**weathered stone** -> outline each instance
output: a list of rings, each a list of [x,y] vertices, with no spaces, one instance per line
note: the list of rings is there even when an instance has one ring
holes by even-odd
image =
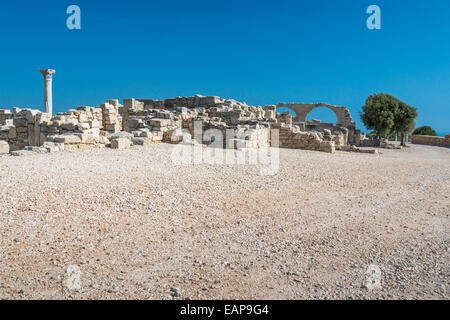
[[[126,138],[116,138],[111,140],[111,148],[116,149],[125,149],[130,148],[131,144],[131,140]]]
[[[134,137],[134,135],[130,133],[126,132],[121,132],[117,133],[114,133],[110,135],[110,139],[117,139],[122,138],[127,139],[131,141]]]
[[[84,134],[76,134],[80,139],[81,140],[80,143],[85,144],[95,144],[99,142],[100,138],[98,135],[88,134],[82,133]]]
[[[91,128],[89,124],[87,123],[79,123],[77,126],[79,130],[89,130]]]
[[[77,144],[81,143],[81,139],[79,136],[75,135],[58,135],[60,136],[55,136],[53,140],[55,141],[53,142],[68,144]]]
[[[150,144],[150,140],[151,141],[149,138],[139,137],[134,137],[132,141],[134,145],[139,145],[141,146]]]
[[[16,127],[11,127],[8,133],[8,138],[11,139],[15,139],[17,136],[17,131]]]
[[[77,122],[75,121],[71,121],[69,122],[63,123],[61,126],[62,129],[70,131],[74,131],[75,130],[77,126]]]
[[[10,150],[9,145],[6,141],[0,141],[0,154],[8,154]]]
[[[47,152],[52,153],[57,152],[64,151],[64,145],[63,143],[45,142],[43,142],[45,143],[41,146],[47,150]]]
[[[150,125],[158,128],[162,127],[166,127],[170,125],[171,123],[171,121],[167,119],[153,119],[150,121]]]
[[[448,134],[444,137],[435,136],[417,135],[413,135],[412,139],[412,143],[415,144],[431,145],[440,146],[450,146],[450,134]]]
[[[182,139],[171,140],[173,132],[182,128],[187,130],[192,138],[194,121],[201,121],[203,133],[210,129],[218,130],[225,135],[227,129],[243,129],[243,136],[236,136],[229,138],[233,145],[239,144],[246,148],[263,148],[268,146],[270,141],[269,129],[279,129],[280,147],[295,148],[333,152],[335,148],[354,144],[359,146],[361,136],[354,126],[350,115],[344,107],[337,107],[324,104],[292,104],[300,112],[294,120],[289,112],[279,114],[274,111],[281,105],[266,106],[265,110],[259,106],[249,106],[244,103],[229,99],[225,100],[217,97],[193,96],[195,97],[180,97],[162,100],[125,100],[123,108],[117,100],[109,100],[98,108],[82,106],[54,116],[36,111],[16,108],[11,112],[0,111],[0,140],[8,141],[11,152],[29,146],[38,146],[48,142],[58,143],[67,146],[67,150],[77,150],[94,146],[104,146],[118,139],[127,139],[131,143],[140,145],[152,142],[180,143]],[[318,106],[329,107],[338,114],[338,121],[346,123],[336,125],[318,122],[292,122]],[[200,138],[198,143],[213,143],[213,138]],[[53,149],[50,144],[46,149]],[[224,138],[224,146],[228,145]]]
[[[46,148],[42,147],[30,146],[28,146],[24,148],[25,151],[29,151],[40,154],[47,153],[48,153],[48,150]]]
[[[100,122],[97,120],[91,120],[89,124],[91,128],[100,128]]]
[[[26,150],[17,150],[15,151],[11,151],[11,155],[14,156],[26,156],[32,155],[36,154],[32,151]]]

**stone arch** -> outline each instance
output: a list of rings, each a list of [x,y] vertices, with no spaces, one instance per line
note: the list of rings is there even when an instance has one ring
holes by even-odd
[[[281,103],[276,105],[276,109],[280,108],[285,107],[292,109],[296,113],[296,117],[294,119],[295,122],[306,122],[308,114],[313,110],[319,107],[324,107],[328,108],[333,111],[336,115],[338,125],[355,125],[352,119],[351,115],[349,111],[346,107],[339,106],[335,106],[324,103],[309,104],[293,103]]]
[[[306,118],[306,122],[310,122],[314,120],[320,120],[321,123],[337,124],[338,122],[337,118],[336,113],[329,108],[323,107],[319,107],[312,109],[308,114]]]
[[[297,113],[292,109],[288,107],[279,107],[281,108],[277,108],[277,112],[281,114],[287,111],[293,116],[294,119],[297,115]]]

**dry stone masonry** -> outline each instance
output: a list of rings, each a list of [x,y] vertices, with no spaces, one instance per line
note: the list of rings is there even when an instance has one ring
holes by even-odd
[[[51,114],[51,103],[46,95],[46,113],[35,110],[14,108],[10,110],[0,110],[0,153],[9,153],[19,155],[41,152],[69,151],[90,148],[101,148],[108,147],[120,149],[160,142],[178,143],[187,138],[185,134],[179,134],[183,128],[191,142],[206,145],[216,142],[215,137],[207,134],[207,130],[212,129],[223,134],[223,148],[264,148],[271,145],[271,130],[275,129],[279,130],[279,146],[285,148],[294,148],[332,152],[336,150],[357,151],[360,141],[360,132],[356,127],[347,108],[321,104],[283,104],[262,106],[249,106],[245,103],[213,96],[180,97],[162,100],[140,99],[125,99],[121,105],[118,100],[108,100],[97,107],[84,106],[54,115]],[[317,121],[307,122],[306,117],[310,111],[319,106],[326,106],[335,111],[338,118],[338,124],[330,124]],[[280,114],[275,111],[281,107],[289,107],[298,114],[294,119],[288,112]],[[51,70],[43,70],[44,76],[50,79],[46,86],[51,86]],[[200,129],[204,134],[198,135],[196,129]]]
[[[450,147],[450,134],[448,134],[444,137],[433,136],[421,135],[413,135],[412,139],[412,143],[416,144],[431,145],[437,146]]]

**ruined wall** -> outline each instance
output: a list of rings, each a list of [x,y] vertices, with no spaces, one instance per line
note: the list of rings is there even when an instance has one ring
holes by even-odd
[[[122,131],[123,121],[119,110],[123,107],[120,105],[118,100],[109,100],[105,103],[102,103],[100,107],[102,114],[102,124],[105,131],[112,133],[116,133]]]
[[[51,146],[55,144],[66,144],[66,150],[77,149],[81,149],[93,146],[103,146],[109,143],[104,127],[104,117],[107,119],[114,117],[114,111],[108,109],[87,107],[82,106],[76,109],[69,110],[64,113],[59,113],[53,116],[36,110],[13,108],[12,113],[1,109],[0,126],[0,140],[8,142],[11,151],[23,150],[27,147],[38,147],[42,146],[47,142],[47,146]]]
[[[81,107],[54,116],[34,110],[14,108],[12,111],[0,110],[0,140],[7,142],[11,151],[20,150],[45,151],[38,148],[59,150],[63,148],[69,150],[110,146],[114,148],[124,148],[133,145],[141,145],[160,142],[178,143],[184,138],[188,137],[196,143],[209,145],[217,141],[220,136],[224,148],[264,148],[270,145],[271,129],[279,129],[280,147],[295,148],[333,152],[337,146],[343,146],[354,142],[359,133],[355,128],[346,108],[326,105],[334,109],[343,125],[326,124],[318,122],[295,122],[289,112],[281,114],[276,113],[277,107],[287,105],[249,106],[243,102],[211,96],[196,95],[192,97],[180,97],[162,100],[142,99],[125,99],[122,106],[118,100],[109,100],[98,107]],[[288,106],[297,111],[301,108],[306,111],[326,104],[289,104]],[[195,134],[195,122],[200,123],[200,138]],[[185,129],[185,134],[179,135],[180,129]]]
[[[445,146],[450,147],[450,134],[449,134],[444,137],[429,136],[423,135],[413,135],[412,138],[412,143],[415,144],[431,145],[440,146]]]
[[[297,126],[291,126],[281,123],[273,124],[273,128],[279,129],[279,146],[282,148],[291,148],[298,149],[315,150],[327,152],[332,153],[335,151],[336,140],[339,140],[339,136],[325,135],[319,132],[307,132],[303,131]]]
[[[291,125],[297,125],[302,131],[313,132],[321,132],[327,135],[329,131],[334,135],[344,135],[344,141],[338,143],[342,145],[353,145],[360,146],[360,136],[361,132],[356,128],[356,124],[353,121],[349,111],[346,107],[334,106],[322,103],[312,104],[288,103],[280,103],[275,106],[276,109],[284,107],[289,108],[295,112],[296,116],[292,117],[288,111],[287,111],[280,115],[277,115],[277,121]],[[338,124],[327,123],[323,123],[320,121],[306,121],[308,114],[317,107],[325,107],[330,109],[335,113],[338,120]]]

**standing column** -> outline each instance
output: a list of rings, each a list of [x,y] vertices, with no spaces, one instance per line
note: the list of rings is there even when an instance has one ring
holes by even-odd
[[[53,75],[55,72],[55,70],[49,69],[40,69],[39,71],[41,72],[44,77],[44,108],[43,112],[52,114],[52,79]]]

